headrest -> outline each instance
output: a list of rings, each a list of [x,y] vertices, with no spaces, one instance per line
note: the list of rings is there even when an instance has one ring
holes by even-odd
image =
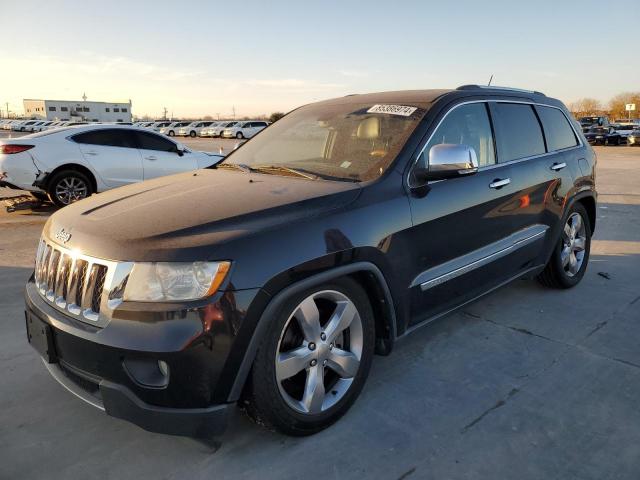
[[[380,133],[380,119],[376,117],[371,117],[360,122],[358,126],[357,133],[357,137],[361,139],[375,139],[379,137]]]

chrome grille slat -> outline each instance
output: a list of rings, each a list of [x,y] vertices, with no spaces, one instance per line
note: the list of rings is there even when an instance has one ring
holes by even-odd
[[[94,258],[65,248],[43,239],[38,246],[34,273],[36,286],[42,297],[49,303],[67,314],[86,322],[101,326],[107,323],[109,318],[108,314],[118,305],[121,299],[107,302],[112,281],[120,284],[130,271],[133,264],[129,262],[116,262]]]

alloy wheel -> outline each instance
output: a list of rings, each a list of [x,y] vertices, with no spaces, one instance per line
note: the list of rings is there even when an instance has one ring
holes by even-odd
[[[87,197],[89,189],[86,183],[82,179],[75,177],[63,177],[57,184],[55,188],[55,194],[61,203],[67,205]]]
[[[329,409],[342,399],[349,390],[358,371],[362,356],[364,336],[361,318],[355,304],[343,293],[333,290],[325,290],[310,295],[297,306],[287,321],[279,340],[275,361],[275,373],[280,393],[287,404],[297,412],[305,414],[319,414]]]
[[[563,242],[561,254],[561,261],[563,269],[568,276],[572,277],[579,272],[584,260],[585,250],[587,240],[586,235],[586,228],[583,219],[579,212],[574,212],[568,219],[563,230]]]

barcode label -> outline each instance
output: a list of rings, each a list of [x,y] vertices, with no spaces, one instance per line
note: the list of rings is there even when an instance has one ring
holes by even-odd
[[[366,111],[369,113],[380,113],[396,115],[405,116],[409,116],[418,109],[416,107],[397,105],[375,105]]]

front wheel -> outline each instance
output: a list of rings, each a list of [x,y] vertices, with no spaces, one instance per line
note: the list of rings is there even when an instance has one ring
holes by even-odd
[[[374,349],[374,317],[367,295],[359,284],[347,277],[294,295],[284,303],[278,314],[263,320],[272,322],[257,352],[251,375],[247,412],[259,423],[273,427],[286,434],[300,436],[313,434],[329,426],[346,413],[361,391],[368,375]]]
[[[537,278],[543,285],[554,288],[570,288],[578,284],[584,275],[589,259],[591,239],[591,229],[588,215],[582,204],[576,203],[572,207],[565,222],[561,236],[543,272]]]
[[[93,193],[92,185],[89,179],[84,173],[73,170],[66,170],[56,173],[51,179],[48,185],[48,195],[51,201],[58,207],[63,207],[89,196]]]
[[[189,134],[190,137],[193,138],[196,136],[196,132],[195,131],[191,131]]]
[[[242,132],[238,132],[236,135],[236,138],[239,139],[243,139],[244,137]]]
[[[174,131],[170,130],[168,133],[168,136],[172,137],[176,135],[175,134]]]

